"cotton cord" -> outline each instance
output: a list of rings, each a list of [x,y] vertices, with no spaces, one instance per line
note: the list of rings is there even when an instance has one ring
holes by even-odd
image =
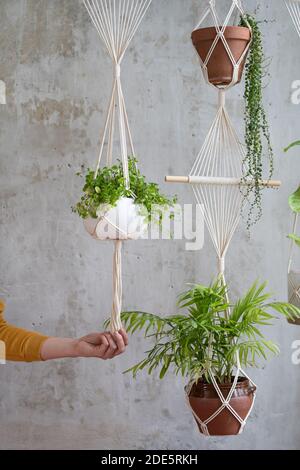
[[[113,302],[111,316],[110,326],[110,330],[112,333],[117,332],[122,328],[121,316],[122,302],[122,242],[119,240],[115,241],[115,246],[113,260]]]
[[[300,0],[285,0],[286,5],[291,17],[297,32],[300,38]]]
[[[136,156],[128,118],[121,80],[121,66],[124,56],[150,5],[153,0],[82,0],[93,23],[111,58],[114,70],[112,88],[108,108],[106,114],[103,133],[101,140],[99,155],[95,171],[95,178],[97,177],[104,151],[105,144],[107,140],[106,165],[111,166],[113,161],[114,143],[116,127],[118,121],[121,160],[126,187],[130,192],[130,181],[128,163],[128,152],[134,157]],[[105,215],[104,220],[116,229],[116,237],[113,261],[113,301],[110,328],[112,332],[119,331],[122,326],[121,320],[122,298],[122,284],[121,259],[122,243],[119,237],[126,239],[126,235],[122,229],[111,222]]]
[[[201,150],[196,159],[189,176],[197,202],[204,206],[204,216],[217,256],[218,264],[217,268],[219,276],[225,286],[225,259],[230,244],[240,220],[243,201],[243,196],[240,187],[243,176],[243,163],[245,159],[245,150],[234,129],[226,109],[225,90],[235,85],[238,81],[239,68],[249,49],[250,42],[238,62],[234,57],[225,37],[225,31],[236,8],[241,16],[245,15],[240,1],[233,0],[222,27],[216,8],[215,0],[210,0],[207,8],[196,27],[197,30],[209,15],[212,17],[217,34],[204,62],[200,59],[203,72],[206,82],[209,83],[207,65],[219,41],[221,40],[233,65],[233,73],[231,83],[226,87],[219,88],[219,104],[216,117],[212,124]],[[225,409],[229,410],[240,424],[240,433],[241,433],[252,410],[255,399],[255,394],[248,414],[243,420],[233,407],[231,401],[241,373],[254,385],[252,381],[242,369],[240,363],[238,351],[236,357],[236,374],[228,395],[224,397],[217,382],[212,369],[208,371],[210,379],[220,400],[220,407],[207,420],[203,421],[196,415],[191,406],[189,397],[194,380],[187,386],[186,393],[187,402],[204,435],[209,436],[208,425]],[[197,177],[209,180],[209,184],[196,184]],[[228,318],[230,314],[230,308],[224,314]],[[208,355],[214,354],[211,348]]]
[[[232,125],[225,107],[225,97],[224,90],[219,90],[219,108],[215,119],[209,131],[202,148],[192,168],[190,175],[191,182],[195,181],[195,177],[211,178],[211,184],[192,184],[193,189],[197,202],[204,205],[204,216],[218,259],[218,275],[224,275],[225,265],[225,258],[231,241],[238,225],[240,218],[243,200],[240,184],[242,177],[242,163],[245,157],[245,151]],[[228,179],[236,182],[236,184],[228,184]]]
[[[288,268],[288,274],[290,274],[292,268],[293,258],[294,247],[295,243],[294,240],[291,240],[290,243],[289,255]],[[294,217],[293,226],[292,230],[292,234],[295,235],[297,234],[297,230],[299,214],[295,212]]]
[[[102,136],[99,155],[95,171],[95,177],[97,176],[100,166],[104,150],[106,139],[108,140],[106,159],[106,164],[111,165],[112,161],[116,119],[118,120],[118,124],[120,141],[120,149],[124,176],[127,189],[130,189],[129,173],[128,168],[128,148],[132,156],[136,156],[131,134],[121,80],[121,64],[125,54],[138,28],[150,5],[153,0],[82,0],[98,33],[105,45],[112,60],[114,67],[114,73],[112,89],[110,100],[106,115],[103,136]],[[118,112],[114,112],[117,106]]]
[[[199,417],[195,412],[192,407],[190,401],[190,396],[193,385],[197,382],[192,379],[185,389],[185,395],[187,404],[200,427],[202,432],[206,436],[210,436],[208,425],[214,420],[226,409],[233,415],[236,420],[240,423],[239,434],[241,434],[252,411],[255,402],[257,386],[250,378],[241,367],[239,356],[239,352],[236,353],[236,374],[233,381],[232,386],[227,396],[225,398],[211,370],[209,372],[209,376],[211,381],[220,400],[220,406],[210,417],[203,421]],[[253,388],[253,398],[251,406],[247,415],[244,419],[238,414],[231,404],[231,401],[238,382],[238,380],[241,375],[248,379]]]
[[[210,16],[213,20],[213,24],[216,29],[216,36],[209,50],[205,59],[203,60],[199,57],[202,70],[205,81],[210,85],[219,88],[219,85],[210,84],[208,70],[208,64],[213,53],[219,42],[221,40],[232,64],[233,68],[232,80],[227,86],[221,85],[223,90],[233,87],[239,81],[239,69],[247,54],[251,44],[251,40],[248,44],[240,58],[236,60],[228,43],[225,36],[226,29],[235,13],[239,14],[245,18],[245,22],[252,35],[252,30],[244,15],[244,11],[240,0],[232,0],[232,2],[227,15],[223,24],[219,17],[216,7],[216,3],[215,0],[210,0],[207,7],[193,31],[198,30],[206,19]]]
[[[290,243],[289,255],[288,268],[288,287],[289,303],[290,303],[300,308],[300,279],[299,272],[295,272],[292,268],[293,260],[294,248],[295,244],[294,240],[291,240]],[[297,230],[299,215],[298,213],[295,213],[293,223],[292,234],[297,235]]]

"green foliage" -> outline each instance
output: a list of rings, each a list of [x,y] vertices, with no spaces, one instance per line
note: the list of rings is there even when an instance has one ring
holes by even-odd
[[[250,205],[247,222],[248,229],[260,219],[262,215],[262,194],[263,188],[260,183],[263,179],[264,166],[263,159],[265,154],[263,141],[265,138],[266,146],[266,153],[268,157],[269,165],[269,178],[273,176],[274,162],[273,150],[271,144],[269,127],[267,118],[263,103],[263,80],[265,73],[266,64],[263,47],[262,35],[257,20],[252,16],[248,14],[241,18],[240,26],[246,26],[250,25],[253,37],[245,68],[245,90],[244,94],[245,104],[245,139],[247,152],[244,163],[245,171],[244,178],[254,180],[255,184],[246,186],[245,198],[249,201]]]
[[[197,285],[193,286],[179,297],[178,307],[187,311],[184,313],[165,317],[141,312],[124,312],[121,316],[127,330],[131,333],[141,330],[145,330],[145,337],[154,339],[154,346],[146,353],[146,357],[140,362],[129,369],[134,376],[143,369],[147,369],[150,375],[156,368],[160,370],[160,378],[164,377],[171,366],[174,374],[180,374],[185,377],[191,377],[196,380],[200,378],[210,381],[208,372],[209,368],[220,383],[224,383],[230,381],[236,362],[236,354],[239,354],[242,366],[256,366],[259,359],[267,359],[268,353],[278,354],[279,350],[278,346],[265,338],[261,331],[261,327],[265,325],[272,325],[276,312],[289,318],[300,317],[300,310],[290,304],[270,301],[270,294],[265,292],[266,284],[259,285],[255,283],[244,296],[233,305],[229,304],[227,289],[220,279],[210,286]]]
[[[300,213],[300,185],[296,192],[293,193],[289,198],[289,204],[292,211],[296,213]],[[300,141],[294,141],[296,142],[292,142],[289,146],[284,149],[284,152],[288,152],[291,149],[295,147],[300,145]]]
[[[289,205],[292,211],[296,213],[300,213],[300,187],[299,187],[296,192],[293,193],[289,198]]]
[[[300,140],[293,142],[288,146],[284,149],[284,152],[288,152],[291,149],[297,146],[300,146]]]
[[[120,161],[115,165],[111,167],[105,167],[99,170],[95,179],[95,171],[88,170],[85,179],[85,184],[83,188],[83,195],[80,200],[72,210],[84,219],[90,217],[97,218],[97,210],[101,204],[106,204],[114,206],[121,197],[134,197],[135,204],[139,204],[147,209],[147,217],[150,222],[151,216],[151,208],[156,205],[164,209],[171,207],[176,203],[177,197],[169,198],[161,194],[158,185],[154,183],[148,183],[137,167],[137,160],[130,156],[128,160],[130,181],[130,190],[127,189],[123,171],[122,163]]]
[[[287,237],[289,238],[295,242],[297,246],[299,246],[300,248],[300,237],[295,234],[291,234]]]

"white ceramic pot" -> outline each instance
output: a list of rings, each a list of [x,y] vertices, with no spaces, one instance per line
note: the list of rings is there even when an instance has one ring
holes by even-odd
[[[133,199],[124,197],[120,199],[114,207],[104,204],[100,206],[97,212],[98,218],[96,219],[89,218],[84,221],[85,228],[92,237],[99,240],[135,240],[141,238],[145,233],[147,229],[147,224],[145,221],[145,217],[141,215],[141,207],[135,204]]]

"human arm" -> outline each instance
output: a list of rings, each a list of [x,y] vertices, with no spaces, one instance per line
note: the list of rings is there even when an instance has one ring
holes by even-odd
[[[82,338],[77,339],[49,337],[36,332],[29,331],[21,329],[7,323],[3,317],[4,307],[4,303],[0,301],[0,340],[5,344],[6,354],[6,360],[10,361],[23,362],[45,361],[53,359],[72,357],[94,357],[104,359],[110,359],[122,353],[125,349],[128,343],[128,339],[126,333],[122,330],[118,333],[113,334],[107,333],[93,333]]]

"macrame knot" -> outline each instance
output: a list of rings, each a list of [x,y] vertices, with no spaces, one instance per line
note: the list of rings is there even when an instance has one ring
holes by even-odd
[[[225,90],[223,89],[219,89],[219,106],[224,108],[225,106],[225,98],[226,100]]]
[[[225,270],[225,259],[226,258],[222,257],[218,259],[218,264],[219,274],[224,274]]]
[[[121,67],[119,63],[118,62],[115,66],[115,78],[118,79],[120,78],[121,72]]]

